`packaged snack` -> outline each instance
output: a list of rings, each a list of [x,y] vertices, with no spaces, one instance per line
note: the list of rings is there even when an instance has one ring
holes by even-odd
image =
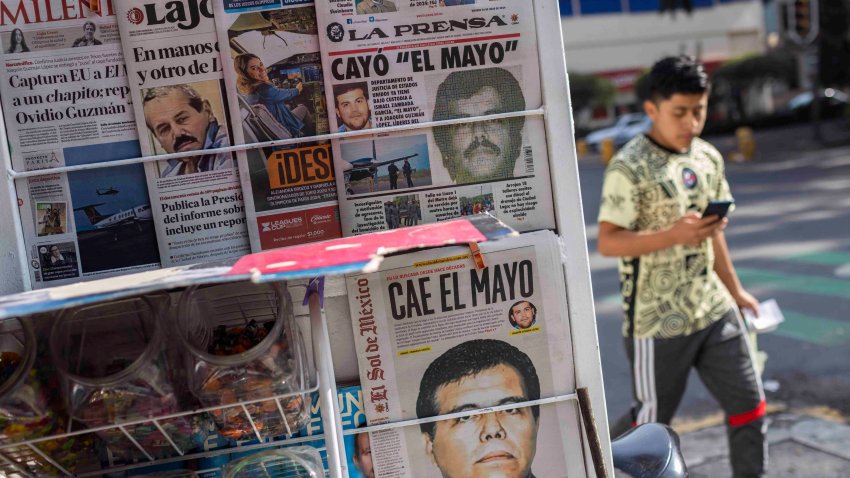
[[[206,408],[255,400],[246,406],[236,405],[211,412],[222,435],[236,440],[294,434],[309,418],[309,396],[301,392],[307,388],[308,365],[301,336],[293,319],[291,299],[286,288],[276,284],[237,283],[188,288],[180,298],[177,323],[180,337],[186,347],[186,367],[190,389]],[[255,401],[282,395],[286,397],[261,401]]]

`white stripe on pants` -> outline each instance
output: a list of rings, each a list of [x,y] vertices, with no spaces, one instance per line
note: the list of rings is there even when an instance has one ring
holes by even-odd
[[[634,374],[635,380],[636,396],[640,403],[640,407],[636,415],[636,424],[648,423],[657,421],[657,401],[655,383],[654,348],[654,340],[650,338],[639,339],[635,337],[634,342]]]

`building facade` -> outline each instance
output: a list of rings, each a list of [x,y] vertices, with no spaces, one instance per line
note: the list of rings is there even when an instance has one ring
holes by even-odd
[[[635,107],[635,81],[646,68],[664,56],[685,53],[700,57],[710,69],[730,59],[747,54],[764,52],[766,47],[765,30],[765,11],[761,0],[691,0],[693,11],[689,14],[681,9],[674,13],[659,14],[659,0],[560,0],[564,42],[568,68],[571,73],[593,74],[607,78],[617,87],[618,93],[615,107],[575,113],[578,126],[590,127],[611,122],[616,114]]]

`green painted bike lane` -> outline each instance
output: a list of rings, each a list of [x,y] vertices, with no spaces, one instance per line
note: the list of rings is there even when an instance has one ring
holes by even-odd
[[[740,279],[749,288],[759,288],[818,296],[850,300],[850,281],[819,276],[782,273],[745,267],[736,269]],[[824,346],[836,346],[850,343],[850,321],[841,321],[790,309],[783,307],[780,299],[780,304],[785,320],[773,333],[779,336]],[[820,253],[816,255],[803,255],[779,259],[830,265],[840,264],[850,258],[850,254],[839,253],[827,255]],[[612,294],[602,298],[601,303],[618,304],[621,299],[619,294]]]
[[[749,288],[759,287],[781,291],[850,300],[850,281],[819,276],[773,272],[759,269],[737,268],[739,278]],[[824,346],[835,346],[850,343],[850,321],[846,322],[819,316],[782,307],[780,302],[785,320],[774,333],[781,336]],[[840,254],[819,254],[800,255],[783,259],[829,265],[840,263],[847,258]]]

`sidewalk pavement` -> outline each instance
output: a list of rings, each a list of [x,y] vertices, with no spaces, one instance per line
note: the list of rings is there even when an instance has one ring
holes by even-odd
[[[768,415],[769,425],[768,431],[769,451],[768,478],[837,478],[850,476],[850,425],[801,413],[779,412]],[[718,478],[731,476],[725,427],[718,425],[680,434],[682,450],[691,478]]]

